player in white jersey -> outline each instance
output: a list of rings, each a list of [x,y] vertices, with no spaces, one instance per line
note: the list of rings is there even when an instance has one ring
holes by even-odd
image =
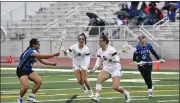
[[[109,45],[108,46],[109,41],[107,37],[105,35],[101,35],[103,36],[100,36],[99,40],[99,44],[101,48],[99,49],[97,57],[96,63],[93,69],[94,69],[100,66],[101,61],[101,59],[104,64],[103,63],[103,68],[99,74],[98,77],[96,84],[96,95],[91,99],[94,101],[99,102],[99,98],[101,89],[102,89],[102,86],[101,83],[110,78],[112,78],[113,88],[115,90],[119,92],[124,94],[126,101],[126,102],[130,102],[130,96],[128,91],[121,87],[119,87],[120,82],[121,70],[120,60],[119,56],[118,56],[116,51],[115,48]]]
[[[90,61],[90,54],[89,49],[86,45],[86,37],[84,33],[83,33],[79,35],[78,38],[78,43],[73,45],[65,52],[64,51],[65,55],[66,55],[71,52],[73,53],[73,57],[76,62],[73,61],[73,66],[74,72],[76,76],[78,83],[83,86],[84,90],[84,92],[88,93],[91,98],[93,95],[93,94],[92,90],[90,86],[90,82],[87,79],[87,72]],[[87,89],[89,90],[86,90]]]

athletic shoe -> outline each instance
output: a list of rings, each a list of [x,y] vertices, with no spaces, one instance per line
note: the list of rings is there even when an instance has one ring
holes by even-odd
[[[93,91],[92,90],[88,90],[88,95],[89,97],[93,97]]]
[[[99,101],[99,96],[93,96],[95,97],[91,97],[91,100],[95,102],[99,102],[100,100]]]
[[[154,87],[152,87],[152,90],[148,90],[148,95],[150,99],[153,95],[153,93]]]
[[[40,101],[35,100],[34,97],[30,96],[27,98],[27,102],[28,101],[35,103],[38,103]]]
[[[18,103],[23,103],[22,98],[21,100],[18,96],[17,102],[18,100]]]
[[[125,90],[124,93],[124,97],[125,95],[126,102],[130,102],[130,97],[129,92]]]

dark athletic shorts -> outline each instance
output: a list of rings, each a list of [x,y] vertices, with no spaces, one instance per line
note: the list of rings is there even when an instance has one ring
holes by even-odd
[[[27,75],[27,76],[31,74],[31,73],[35,71],[31,70],[25,71],[22,69],[17,68],[16,73],[16,74],[18,77],[19,78],[22,76]]]

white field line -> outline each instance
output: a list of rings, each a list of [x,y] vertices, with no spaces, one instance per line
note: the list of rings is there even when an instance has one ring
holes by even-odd
[[[43,84],[46,83],[66,83],[77,82],[76,78],[70,78],[72,79],[68,79],[68,81],[49,81],[43,82]],[[144,80],[142,79],[121,79],[121,82],[131,82],[144,83]],[[10,84],[18,84],[21,82],[9,82],[11,83],[4,82],[6,83],[2,83],[0,84],[4,85],[7,84],[5,85]],[[155,82],[157,82],[161,80],[162,79],[162,80],[166,78],[156,78],[155,80],[154,77],[152,81]],[[87,78],[91,81],[95,81],[98,79],[96,78]],[[109,79],[104,82],[112,82],[112,79]],[[175,79],[180,79],[178,78],[172,78],[168,80]],[[32,82],[30,81],[30,83],[34,83]]]
[[[77,90],[82,88],[71,88],[57,89],[42,89],[44,88],[37,90],[39,91],[60,91],[73,90]],[[169,87],[176,86],[180,86],[178,85],[154,85],[155,89],[157,87],[166,87],[171,86]],[[122,87],[129,88],[137,88],[138,87],[143,88],[147,88],[147,86],[124,86]],[[14,92],[18,92],[19,94],[19,89],[15,90],[3,91],[1,91],[1,93],[6,92],[4,93],[9,93],[10,91],[10,93]],[[113,87],[101,87],[104,89],[108,89]],[[27,90],[30,91],[32,90]],[[93,88],[95,88],[94,86]]]
[[[146,98],[148,98],[148,96],[131,96],[132,100],[131,98],[132,101],[137,100],[150,100]],[[58,99],[56,100],[49,100],[39,101],[42,102],[48,102],[59,101],[63,101],[72,100],[70,99]],[[156,95],[154,96],[152,97],[169,97],[180,96],[178,95]],[[100,99],[114,99],[121,98],[119,99],[123,98],[124,100],[124,97],[100,97]],[[78,99],[74,99],[77,100],[88,100],[91,98],[76,98]],[[9,103],[17,103],[15,102],[6,102]],[[24,102],[27,103],[29,102]],[[136,98],[137,98],[137,99],[136,100]],[[138,99],[139,98],[141,99]]]
[[[46,71],[46,72],[50,71],[53,72],[51,71],[58,72],[75,72],[71,69],[47,69],[37,68],[32,69],[35,71]],[[166,75],[170,74],[168,75],[173,74],[179,74],[179,72],[152,72],[152,74],[168,74]],[[127,73],[136,74],[140,74],[140,72],[138,71],[122,71],[122,73],[126,73],[127,75]],[[1,70],[16,70],[16,68],[7,68],[1,67]],[[96,70],[98,71],[94,71],[96,72],[100,72],[100,70]]]
[[[14,76],[10,77],[0,77],[3,78],[12,78],[10,79],[14,78],[17,78],[17,76]],[[42,77],[51,77],[49,76],[39,76]]]
[[[167,103],[172,102],[176,102],[180,100],[165,100],[163,101],[156,101],[159,102],[167,102],[165,103],[169,102]]]

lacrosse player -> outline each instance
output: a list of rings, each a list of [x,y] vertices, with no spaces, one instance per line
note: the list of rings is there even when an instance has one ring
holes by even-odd
[[[84,33],[83,33],[79,35],[78,38],[78,43],[73,45],[68,49],[70,50],[64,51],[65,56],[66,55],[71,52],[73,53],[73,57],[71,58],[75,59],[73,61],[73,66],[74,72],[76,76],[78,83],[83,86],[84,90],[84,92],[89,94],[89,97],[92,97],[93,96],[93,92],[90,86],[90,82],[87,79],[87,72],[90,61],[90,54],[89,49],[86,45],[86,37]],[[89,90],[86,90],[87,89]]]
[[[136,47],[136,51],[134,52],[133,59],[134,63],[140,62],[139,63],[147,62],[151,62],[152,60],[150,56],[150,52],[155,56],[157,60],[159,60],[162,64],[164,61],[164,60],[159,58],[159,57],[155,51],[154,50],[151,44],[147,43],[146,40],[145,36],[139,36],[138,39],[139,39],[139,43]],[[152,63],[144,63],[146,64],[136,65],[138,66],[138,70],[139,70],[142,76],[145,81],[146,84],[148,88],[148,93],[149,97],[152,97],[153,95],[153,91],[154,87],[152,85],[152,80],[151,76],[152,68],[152,66],[153,68]]]
[[[34,99],[36,93],[40,87],[42,83],[42,82],[38,74],[32,70],[32,66],[37,60],[37,59],[42,63],[46,65],[51,65],[55,66],[56,64],[57,63],[52,63],[45,60],[46,59],[54,57],[59,55],[59,53],[51,54],[40,54],[38,50],[39,50],[40,46],[40,44],[38,40],[34,38],[30,40],[30,42],[29,47],[25,50],[23,54],[21,55],[19,63],[17,67],[16,73],[21,83],[22,87],[20,91],[20,94],[17,100],[18,102],[19,103],[23,103],[22,98],[25,94],[27,91],[29,87],[29,80],[33,81],[35,84],[33,88],[32,87],[32,92],[26,100],[32,102],[37,103],[38,101]]]
[[[119,87],[120,83],[121,70],[120,59],[116,52],[115,48],[109,45],[108,46],[109,41],[107,37],[105,35],[101,35],[103,36],[100,36],[99,41],[100,48],[97,54],[97,58],[96,63],[94,67],[90,72],[94,71],[94,70],[100,66],[101,61],[103,61],[103,68],[99,74],[97,79],[96,86],[96,95],[93,97],[92,98],[93,101],[98,102],[99,102],[100,92],[102,88],[102,87],[101,83],[110,78],[112,78],[113,85],[113,89],[125,95],[126,102],[130,102],[130,96],[128,91],[121,87]],[[106,61],[108,62],[105,62]]]

